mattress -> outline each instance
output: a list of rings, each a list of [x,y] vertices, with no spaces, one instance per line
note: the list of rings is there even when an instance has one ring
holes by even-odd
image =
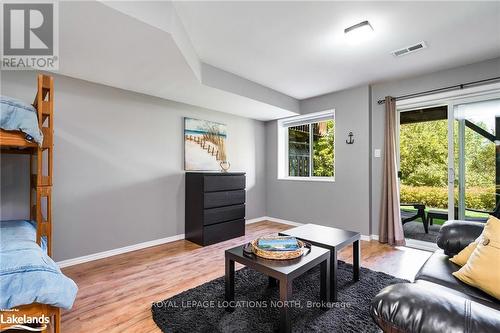
[[[47,304],[66,309],[70,309],[74,302],[78,289],[74,281],[64,275],[56,264],[46,253],[46,242],[41,247],[35,242],[36,236],[36,228],[33,222],[25,220],[14,220],[10,221],[0,221],[0,309],[9,309],[17,306],[35,303]]]

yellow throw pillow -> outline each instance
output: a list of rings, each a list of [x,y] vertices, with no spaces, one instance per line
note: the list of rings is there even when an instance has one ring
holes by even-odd
[[[466,264],[471,255],[474,251],[476,248],[480,239],[479,237],[478,239],[471,243],[456,255],[449,259],[452,262],[460,266],[462,266]]]
[[[467,284],[482,290],[495,298],[500,299],[500,220],[491,215],[486,224],[482,235],[482,239],[478,244],[465,265],[457,271],[452,274],[461,281]]]

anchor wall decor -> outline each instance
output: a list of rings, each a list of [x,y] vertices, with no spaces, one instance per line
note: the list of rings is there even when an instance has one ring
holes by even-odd
[[[349,138],[350,139],[346,140],[346,144],[353,144],[354,142],[354,138],[353,140],[354,135],[353,132],[349,132],[348,136]]]

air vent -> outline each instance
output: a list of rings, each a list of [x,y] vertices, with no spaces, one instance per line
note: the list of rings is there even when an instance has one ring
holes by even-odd
[[[395,56],[398,57],[415,52],[422,49],[427,48],[427,46],[425,42],[423,41],[416,44],[406,47],[390,52]]]

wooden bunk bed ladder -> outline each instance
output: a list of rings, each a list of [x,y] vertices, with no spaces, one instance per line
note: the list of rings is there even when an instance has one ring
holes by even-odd
[[[35,221],[37,225],[37,231],[36,240],[38,244],[42,245],[42,236],[46,238],[48,255],[52,257],[52,193],[51,189],[52,185],[53,165],[53,108],[54,86],[52,77],[44,75],[38,75],[38,90],[33,105],[37,111],[39,127],[44,135],[42,146],[38,146],[30,156],[31,188],[30,194],[31,212],[31,219]]]
[[[53,78],[47,75],[39,74],[37,80],[37,92],[33,104],[37,112],[38,126],[43,134],[43,141],[41,145],[26,140],[25,134],[20,131],[12,131],[0,130],[0,144],[2,153],[15,154],[30,154],[30,219],[35,221],[37,228],[36,242],[42,246],[42,237],[46,238],[48,255],[52,257],[52,214],[51,199],[52,193],[51,189],[53,182],[53,145],[54,121],[53,117],[54,109],[54,85]]]

